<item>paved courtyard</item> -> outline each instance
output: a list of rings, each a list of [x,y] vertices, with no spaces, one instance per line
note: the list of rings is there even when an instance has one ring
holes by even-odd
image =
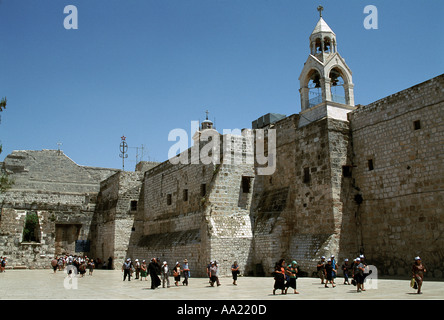
[[[95,270],[92,276],[86,275],[82,278],[77,278],[77,289],[72,288],[75,283],[71,281],[66,281],[66,275],[63,271],[53,274],[52,270],[46,269],[42,270],[8,270],[0,275],[0,299],[31,300],[77,300],[136,300],[140,299],[159,300],[175,299],[180,300],[325,300],[333,299],[344,300],[368,299],[375,300],[383,299],[396,300],[414,300],[423,299],[427,300],[444,299],[444,282],[425,280],[423,287],[423,294],[419,295],[409,285],[409,280],[378,279],[376,288],[357,293],[353,285],[342,285],[342,278],[338,278],[336,287],[325,288],[317,278],[298,278],[297,283],[299,294],[293,294],[293,290],[290,288],[287,295],[272,294],[274,280],[270,277],[261,278],[239,277],[237,286],[232,285],[232,279],[228,277],[221,277],[221,287],[210,287],[206,278],[190,278],[188,287],[180,286],[175,288],[173,277],[170,278],[171,287],[151,290],[149,276],[147,281],[133,280],[123,282],[123,272],[116,270]]]

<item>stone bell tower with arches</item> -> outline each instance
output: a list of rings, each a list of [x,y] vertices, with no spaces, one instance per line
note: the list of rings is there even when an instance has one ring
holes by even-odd
[[[322,17],[323,6],[318,6],[320,18],[309,38],[309,43],[310,53],[308,58],[299,77],[300,85],[301,107],[301,118],[300,127],[308,124],[314,121],[327,117],[347,121],[347,113],[355,109],[352,76],[351,70],[347,65],[337,50],[337,46],[336,35]]]

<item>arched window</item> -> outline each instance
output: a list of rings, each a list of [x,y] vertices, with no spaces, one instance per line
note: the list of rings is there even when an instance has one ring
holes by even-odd
[[[315,41],[315,54],[323,53],[322,52],[322,43],[320,38],[317,38]]]
[[[332,46],[331,41],[329,37],[325,37],[324,40],[324,52],[326,53],[330,53],[334,52],[332,50]]]
[[[345,82],[340,69],[338,68],[334,68],[330,71],[329,78],[330,78],[331,94],[332,101],[339,103],[346,104],[344,85]]]
[[[322,93],[321,78],[320,73],[316,70],[314,69],[309,72],[308,77],[309,81],[308,82],[308,96],[309,102],[307,106],[312,107],[322,102]]]

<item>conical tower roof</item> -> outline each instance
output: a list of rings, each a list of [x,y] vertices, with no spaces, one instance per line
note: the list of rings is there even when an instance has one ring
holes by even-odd
[[[322,17],[321,16],[313,31],[311,35],[317,34],[320,33],[330,33],[335,34]]]

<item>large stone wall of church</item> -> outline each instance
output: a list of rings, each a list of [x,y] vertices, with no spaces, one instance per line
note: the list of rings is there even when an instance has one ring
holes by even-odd
[[[140,198],[143,204],[135,215],[135,230],[131,235],[128,255],[133,259],[144,259],[148,261],[152,258],[158,258],[162,261],[166,261],[172,266],[178,261],[188,260],[190,265],[194,268],[193,276],[203,276],[205,271],[205,265],[207,258],[206,247],[202,245],[202,232],[206,232],[205,224],[203,218],[203,211],[206,199],[210,191],[210,185],[213,178],[215,167],[212,163],[208,165],[187,163],[174,165],[167,161],[145,172]]]
[[[223,155],[221,164],[217,166],[215,179],[211,187],[205,214],[205,221],[207,229],[210,260],[216,260],[219,264],[221,274],[231,275],[231,266],[236,260],[242,273],[247,274],[251,263],[253,234],[251,216],[251,202],[253,197],[255,180],[254,159],[253,160],[254,145],[248,133],[244,132],[244,135],[227,135],[223,136],[227,152]]]
[[[106,260],[111,256],[113,260],[113,268],[121,268],[123,262],[128,257],[128,250],[133,232],[142,226],[135,224],[135,217],[140,209],[140,198],[143,176],[143,172],[119,172],[101,183],[101,189],[98,197],[97,206],[92,226],[91,237],[93,239],[94,247],[92,251],[94,256]]]
[[[135,220],[141,227],[136,226],[136,230],[132,235],[130,250],[131,258],[145,259],[158,258],[171,264],[185,259],[189,261],[194,276],[205,276],[206,267],[210,260],[217,260],[221,268],[221,274],[230,274],[230,265],[236,260],[244,269],[250,256],[250,246],[252,237],[250,215],[251,190],[242,191],[242,181],[252,184],[254,176],[252,157],[252,146],[245,143],[243,136],[220,136],[221,146],[221,161],[209,164],[197,163],[173,164],[167,161],[146,172],[142,186],[143,210],[136,214]],[[223,139],[229,139],[230,145],[228,152],[224,155]],[[234,164],[236,155],[244,156],[244,164]],[[245,158],[248,153],[250,158],[248,164]]]
[[[293,115],[271,125],[277,132],[277,167],[274,175],[256,177],[253,209],[254,231],[254,256],[251,267],[252,274],[261,274],[269,275],[277,261],[281,258],[298,261],[301,269],[310,274],[316,269],[315,265],[320,255],[340,254],[340,240],[344,207],[341,195],[341,189],[350,182],[342,180],[342,168],[347,162],[349,147],[349,130],[347,122],[324,118],[298,129],[300,119],[298,115]]]
[[[444,270],[443,262],[444,252],[444,135],[444,75],[437,77],[358,109],[350,115],[353,140],[354,160],[353,179],[362,196],[362,203],[355,212],[361,229],[356,235],[369,262],[376,265],[380,274],[408,276],[415,256],[420,255],[427,267],[429,276],[442,277]]]

